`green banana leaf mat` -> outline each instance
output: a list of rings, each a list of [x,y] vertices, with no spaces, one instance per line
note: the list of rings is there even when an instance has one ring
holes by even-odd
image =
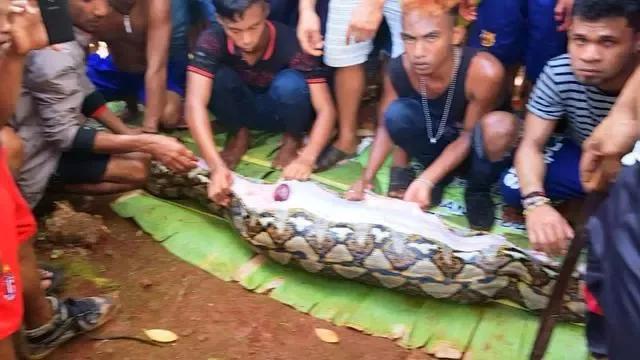
[[[281,265],[252,252],[246,242],[237,235],[225,220],[208,214],[196,205],[188,202],[171,202],[156,198],[142,191],[122,196],[111,205],[121,217],[133,218],[146,232],[175,255],[225,281],[234,281],[249,290],[269,296],[300,311],[341,326],[347,326],[375,336],[387,337],[408,348],[424,348],[428,353],[447,358],[461,358],[479,360],[528,359],[538,326],[538,317],[518,308],[499,303],[471,306],[407,295],[345,280],[326,278]],[[239,174],[268,181],[276,181],[281,174],[269,168],[270,159],[278,148],[279,137],[264,134],[255,134],[252,147],[236,170]],[[546,359],[588,359],[583,326],[564,323],[555,328]],[[313,180],[336,190],[346,190],[358,177],[368,155],[366,151],[358,157],[334,169],[313,175]],[[466,226],[461,183],[456,182],[447,189],[443,203],[435,211],[449,224]],[[509,240],[526,247],[526,237],[521,227],[498,220],[495,232],[505,235]],[[378,175],[376,190],[381,191],[388,186],[388,165]],[[195,151],[193,141],[186,132],[176,134]]]

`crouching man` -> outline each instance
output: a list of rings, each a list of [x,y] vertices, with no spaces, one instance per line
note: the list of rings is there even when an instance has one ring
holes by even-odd
[[[409,174],[402,182],[408,185],[403,200],[418,203],[423,209],[439,205],[444,187],[457,175],[462,175],[468,180],[465,193],[467,215],[471,228],[488,231],[493,226],[495,205],[490,196],[490,188],[509,163],[509,153],[516,139],[517,121],[512,114],[499,110],[504,109],[501,85],[504,81],[504,69],[498,60],[488,53],[465,47],[455,47],[457,10],[425,0],[403,1],[402,36],[406,53],[393,59],[388,66],[389,77],[384,90],[392,100],[384,115],[385,123],[379,125],[370,158],[360,180],[354,184],[346,195],[349,200],[362,200],[364,191],[372,187],[372,181],[393,147],[397,146],[426,168],[414,181]],[[410,169],[400,169],[408,173]]]
[[[324,69],[318,60],[302,51],[293,30],[279,23],[268,21],[269,5],[263,0],[248,0],[244,1],[216,0],[215,5],[219,24],[214,24],[200,36],[189,71],[187,84],[186,117],[191,131],[213,173],[209,194],[214,200],[224,203],[228,201],[227,195],[230,185],[230,170],[235,167],[249,147],[250,129],[283,133],[282,145],[271,165],[277,169],[284,168],[284,177],[292,179],[304,179],[308,178],[321,151],[328,142],[335,123],[335,112],[329,88],[326,82]],[[219,154],[215,147],[209,117],[208,108],[214,113],[217,119],[229,132],[224,150]],[[303,137],[310,130],[309,142],[303,147]]]
[[[149,158],[155,158],[176,171],[186,171],[195,165],[195,156],[175,139],[155,134],[132,134],[127,128],[105,105],[104,99],[95,89],[85,74],[85,55],[84,48],[88,39],[84,32],[92,32],[98,18],[108,11],[107,2],[73,0],[69,2],[76,31],[76,41],[32,52],[27,56],[23,81],[23,89],[10,125],[23,142],[23,162],[19,167],[17,182],[24,196],[32,207],[40,200],[52,176],[66,191],[94,194],[122,192],[142,186],[146,180]],[[96,118],[120,134],[100,131],[84,125],[88,117]]]

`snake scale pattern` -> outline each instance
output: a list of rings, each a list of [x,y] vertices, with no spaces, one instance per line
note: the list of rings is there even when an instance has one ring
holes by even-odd
[[[446,227],[447,231],[463,241],[464,246],[449,246],[444,239],[406,232],[392,224],[385,224],[385,210],[378,207],[390,208],[401,201],[378,197],[380,202],[374,209],[366,209],[358,203],[343,204],[336,194],[315,184],[292,182],[292,191],[303,192],[295,186],[307,186],[304,192],[312,195],[291,206],[273,199],[274,185],[264,184],[236,176],[233,191],[233,199],[229,208],[222,209],[207,199],[208,170],[200,167],[187,174],[175,174],[159,164],[153,164],[147,190],[154,195],[169,199],[188,198],[198,201],[216,215],[226,216],[241,236],[251,244],[254,249],[280,263],[299,267],[309,272],[344,278],[411,294],[464,303],[482,303],[494,300],[509,300],[526,309],[537,312],[545,308],[559,272],[559,264],[550,260],[519,248],[496,235],[484,235],[501,239],[500,246],[487,247],[481,244],[474,248],[480,234]],[[568,321],[584,321],[585,306],[581,290],[584,277],[576,270],[571,279],[569,288],[564,298],[563,311],[559,318]],[[321,198],[355,209],[337,221],[325,215],[307,209]],[[252,193],[269,193],[270,201],[262,201],[259,206],[252,206]],[[360,214],[368,213],[381,216],[378,222],[359,222]],[[235,191],[238,183],[253,190],[242,192]],[[433,215],[423,214],[435,218],[434,224],[444,228],[444,224]]]

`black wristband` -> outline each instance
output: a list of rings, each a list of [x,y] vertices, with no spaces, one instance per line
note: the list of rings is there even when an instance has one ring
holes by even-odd
[[[93,128],[82,126],[78,130],[72,144],[72,149],[77,150],[89,152],[93,151],[95,140],[97,134],[97,130]]]
[[[87,117],[92,117],[96,111],[97,111],[101,108],[106,105],[106,101],[103,95],[99,91],[95,91],[85,97],[82,106],[82,113]]]
[[[543,191],[534,191],[522,197],[522,200],[524,200],[535,197],[543,197],[547,198],[548,197],[546,193]]]

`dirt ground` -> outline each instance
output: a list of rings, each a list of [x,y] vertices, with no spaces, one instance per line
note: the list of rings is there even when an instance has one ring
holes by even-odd
[[[191,360],[254,359],[394,359],[407,360],[430,359],[424,352],[405,350],[388,339],[372,337],[351,329],[338,327],[299,312],[268,297],[249,292],[237,284],[224,282],[195,267],[181,261],[140,231],[133,221],[120,218],[111,211],[108,205],[112,197],[90,198],[77,198],[73,202],[78,210],[101,215],[111,232],[110,238],[98,244],[86,255],[66,251],[56,261],[66,262],[88,264],[95,274],[91,276],[79,275],[83,271],[72,271],[63,295],[84,296],[96,295],[108,289],[116,291],[121,306],[115,318],[93,335],[103,336],[140,335],[144,329],[160,328],[172,330],[181,337],[175,344],[161,347],[125,340],[99,341],[83,336],[66,344],[49,357],[53,360],[99,359],[135,360],[140,359],[186,359]],[[323,343],[314,333],[314,328],[325,328],[333,330],[340,336],[340,342],[336,344]],[[59,247],[49,247],[46,243],[37,251],[43,260],[49,259],[52,253],[60,253]],[[110,280],[95,281],[96,276]]]

